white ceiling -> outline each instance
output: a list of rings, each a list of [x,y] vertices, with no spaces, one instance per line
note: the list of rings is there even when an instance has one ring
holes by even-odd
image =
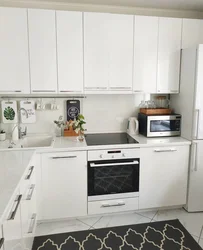
[[[66,3],[88,4],[105,5],[122,6],[129,7],[137,7],[148,8],[169,9],[182,10],[199,11],[203,11],[203,0],[34,0],[36,2],[45,2]],[[31,1],[33,2],[33,0],[25,0],[28,2]]]

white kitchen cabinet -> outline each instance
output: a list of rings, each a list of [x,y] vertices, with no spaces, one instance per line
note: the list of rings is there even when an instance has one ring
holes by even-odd
[[[158,33],[159,19],[158,17],[142,16],[135,16],[134,35],[134,65],[133,92],[137,93],[141,92],[148,93],[156,93],[157,81],[157,64],[158,42]]]
[[[83,92],[83,31],[82,26],[83,28],[82,17],[82,12],[64,11],[56,11],[57,35],[57,50],[58,72],[58,87],[59,93]]]
[[[27,10],[19,8],[9,8],[1,7],[0,10],[0,56],[0,94],[26,94],[30,93],[29,65],[28,48],[28,38],[27,15]]]
[[[4,241],[3,232],[3,228],[1,224],[0,225],[0,250],[3,250],[4,248]]]
[[[33,243],[37,219],[36,198],[36,185],[35,170],[35,166],[30,164],[30,165],[26,174],[24,180],[21,181],[20,190],[21,195],[22,193],[21,208],[21,215],[22,233],[23,245],[25,249],[30,250],[32,249],[32,245]]]
[[[57,93],[57,71],[56,48],[56,33],[55,16],[55,12],[56,11],[52,10],[28,9],[29,40],[30,61],[31,83],[31,93],[35,94],[42,93]]]
[[[105,13],[84,13],[84,83],[85,91],[104,91],[108,90],[109,80],[109,45],[107,37],[108,32],[109,18],[109,14]]]
[[[87,215],[87,154],[85,150],[80,152],[67,152],[42,154],[41,162],[42,172],[42,220],[53,219],[61,219],[71,217],[83,216]]]
[[[15,197],[14,199],[9,206],[6,217],[3,221],[3,226],[4,244],[4,250],[24,250],[22,239],[22,232],[21,221],[20,206],[22,195],[21,196],[19,191],[17,192],[16,192],[14,196]]]
[[[133,28],[134,18],[132,15],[110,14],[109,15],[108,33],[106,39],[109,40],[109,89],[112,91],[132,91],[133,64]]]
[[[174,146],[166,147],[162,147],[146,148],[141,148],[141,161],[140,172],[140,188],[139,205],[139,209],[147,209],[161,207],[182,205],[186,204],[187,187],[188,175],[189,153],[189,146]]]
[[[157,83],[157,93],[179,93],[179,83],[180,67],[181,45],[182,19],[178,18],[164,18],[160,17],[159,20],[159,28],[158,51],[158,60]]]
[[[201,44],[203,43],[203,20],[195,19],[183,19],[182,37],[182,49],[184,49],[196,46],[196,45]]]

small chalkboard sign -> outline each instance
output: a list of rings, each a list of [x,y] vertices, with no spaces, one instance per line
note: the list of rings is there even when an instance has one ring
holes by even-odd
[[[67,100],[67,121],[74,120],[80,113],[80,101],[78,100]]]

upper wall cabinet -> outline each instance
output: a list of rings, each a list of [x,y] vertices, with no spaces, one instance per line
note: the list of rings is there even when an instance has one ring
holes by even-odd
[[[108,90],[109,78],[109,51],[107,35],[109,14],[103,13],[84,13],[84,77],[84,81],[85,91],[104,91]]]
[[[198,44],[199,44],[203,43],[203,20],[193,19],[183,19],[182,37],[182,47],[183,49],[195,46]]]
[[[135,15],[134,36],[134,69],[133,88],[133,92],[137,93],[141,92],[150,93],[156,93],[157,79],[157,63],[158,41],[158,31],[159,21],[158,17],[136,16]]]
[[[5,94],[19,94],[17,93],[25,94],[30,93],[29,65],[28,48],[28,38],[27,15],[27,10],[18,8],[6,8],[2,7],[0,10],[0,93]]]
[[[56,38],[55,11],[51,10],[28,9],[29,36],[30,61],[31,81],[31,93],[57,93],[57,74],[56,51]]]
[[[58,66],[58,87],[59,93],[79,92],[83,92],[83,47],[82,12],[56,11],[57,37],[57,44]]]
[[[180,65],[181,43],[182,19],[174,18],[159,18],[159,29],[158,52],[158,60],[157,83],[157,93],[179,93],[179,83]]]
[[[84,13],[84,69],[85,79],[84,83],[86,91],[104,91],[108,90],[115,91],[130,91],[132,90],[133,46],[133,16],[128,15],[124,15],[100,13]]]
[[[109,89],[113,91],[127,91],[132,90],[133,64],[133,25],[134,19],[132,15],[128,15],[109,14],[108,34],[109,44]]]

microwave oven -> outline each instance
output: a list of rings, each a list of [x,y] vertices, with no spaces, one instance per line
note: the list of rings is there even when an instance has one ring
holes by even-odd
[[[139,128],[139,133],[147,137],[153,137],[176,136],[180,136],[181,132],[181,115],[176,114],[166,115],[148,115],[140,113],[138,114]]]

